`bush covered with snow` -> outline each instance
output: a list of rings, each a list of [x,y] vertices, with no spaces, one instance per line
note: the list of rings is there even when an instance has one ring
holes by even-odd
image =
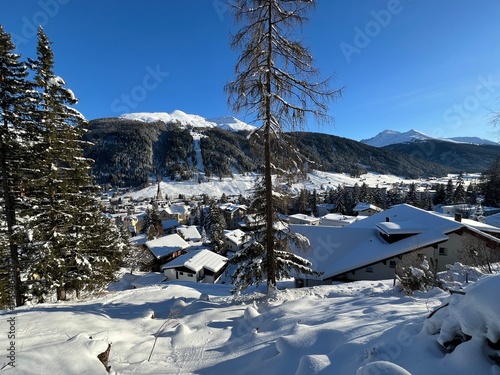
[[[476,351],[478,345],[493,364],[500,364],[500,300],[497,295],[500,288],[500,275],[487,275],[464,289],[464,294],[452,294],[444,304],[432,314],[426,322],[424,327],[427,333],[435,335],[438,342],[446,352],[452,352],[459,349],[462,353],[466,352],[466,347]]]

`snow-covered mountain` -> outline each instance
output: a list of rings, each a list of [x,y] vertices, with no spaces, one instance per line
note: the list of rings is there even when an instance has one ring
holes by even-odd
[[[391,144],[411,142],[418,140],[432,139],[433,137],[430,136],[412,129],[412,130],[403,133],[398,131],[390,130],[385,130],[376,135],[375,137],[361,140],[360,142],[376,147],[383,147]]]
[[[498,143],[488,140],[476,137],[465,137],[443,138],[439,138],[428,135],[413,129],[406,132],[402,132],[391,130],[385,130],[381,132],[374,137],[361,140],[360,142],[376,147],[382,147],[394,144],[405,143],[423,140],[437,140],[458,143],[466,143],[482,145],[498,145]]]
[[[242,130],[251,131],[256,128],[233,117],[227,116],[210,119],[207,119],[199,115],[187,114],[184,111],[176,110],[170,113],[164,112],[143,112],[123,114],[118,118],[141,121],[149,123],[150,122],[157,122],[159,121],[167,123],[172,123],[174,122],[179,123],[183,126],[188,126],[196,128],[213,128],[218,127],[227,130],[234,131],[238,131]]]

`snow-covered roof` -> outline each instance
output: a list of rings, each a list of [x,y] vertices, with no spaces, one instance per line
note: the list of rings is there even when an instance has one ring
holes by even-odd
[[[243,244],[246,237],[247,237],[246,233],[239,229],[236,229],[236,230],[229,231],[231,230],[226,230],[224,233],[225,237],[230,241],[237,245],[239,245]]]
[[[174,205],[171,205],[167,207],[164,208],[164,212],[165,211],[169,214],[177,214],[184,215],[189,213],[190,211],[190,207],[186,205],[182,204],[178,204]]]
[[[323,272],[321,278],[326,279],[405,253],[417,248],[424,247],[448,240],[448,234],[462,228],[464,224],[409,205],[404,204],[395,206],[385,211],[344,227],[291,225],[292,230],[305,236],[309,239],[311,246],[308,250],[302,251],[296,250],[297,254],[311,261],[315,271]],[[379,234],[381,227],[391,234],[419,233],[389,244]]]
[[[141,234],[130,238],[129,241],[131,245],[135,246],[139,246],[143,245],[147,242],[147,238],[146,235],[142,234]]]
[[[200,241],[201,239],[201,235],[198,230],[196,226],[181,226],[177,228],[176,227],[177,232],[181,232],[183,237],[188,240],[193,241]]]
[[[381,232],[387,235],[398,234],[414,234],[421,233],[425,229],[423,225],[419,223],[412,220],[406,220],[408,221],[394,222],[383,222],[376,224],[377,229]]]
[[[489,225],[492,226],[499,228],[500,228],[500,214],[496,214],[489,216],[485,217],[484,222]]]
[[[332,214],[327,214],[321,217],[320,220],[320,224],[324,225],[328,225],[329,223],[345,225],[354,223],[357,219],[353,216],[348,216],[336,213],[330,213]]]
[[[353,211],[358,212],[366,211],[367,210],[371,209],[375,211],[382,211],[382,209],[372,204],[368,203],[360,202],[353,208]]]
[[[158,258],[168,255],[179,250],[183,250],[189,246],[189,244],[177,234],[172,234],[170,235],[164,236],[154,240],[148,241],[145,244],[148,249]]]
[[[223,203],[225,204],[220,204],[218,205],[220,209],[220,210],[228,212],[234,212],[240,209],[245,210],[247,210],[247,206],[246,205],[242,205],[231,203]]]
[[[290,218],[307,222],[315,222],[319,221],[319,218],[303,214],[292,214],[294,215],[289,215],[288,218]]]
[[[187,254],[182,255],[176,258],[168,263],[163,265],[161,269],[166,269],[179,267],[183,266],[195,272],[199,271],[203,268],[213,272],[217,272],[228,262],[228,258],[215,253],[209,250],[201,249],[202,250],[197,250]]]
[[[165,230],[175,228],[180,226],[180,224],[177,220],[173,219],[168,220],[162,221],[162,228]]]

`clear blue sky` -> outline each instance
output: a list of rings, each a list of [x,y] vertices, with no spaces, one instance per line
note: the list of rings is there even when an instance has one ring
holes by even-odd
[[[344,87],[344,97],[330,107],[330,113],[335,119],[335,126],[309,124],[309,130],[329,133],[357,140],[371,137],[386,129],[405,131],[413,128],[434,136],[479,136],[493,140],[495,131],[489,123],[490,110],[500,110],[500,1],[493,0],[317,0],[318,4],[304,30],[304,41],[316,59],[316,64],[324,76],[337,75],[332,88]],[[63,77],[80,100],[77,107],[88,119],[115,116],[128,112],[170,112],[176,109],[210,118],[229,114],[248,121],[242,114],[231,113],[222,87],[232,78],[237,53],[229,49],[229,33],[236,30],[224,0],[1,0],[0,23],[11,34],[23,57],[35,57],[36,26],[41,23],[53,44],[57,74]]]

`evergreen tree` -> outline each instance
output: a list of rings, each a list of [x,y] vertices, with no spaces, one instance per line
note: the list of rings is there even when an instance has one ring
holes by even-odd
[[[31,88],[27,79],[28,73],[26,64],[20,61],[20,56],[14,53],[15,47],[9,34],[4,31],[0,24],[0,148],[1,188],[0,232],[1,240],[0,255],[2,262],[0,268],[1,278],[0,283],[8,288],[1,288],[0,292],[3,300],[9,301],[9,306],[20,306],[23,302],[20,273],[21,269],[19,261],[19,244],[21,240],[18,223],[20,218],[20,204],[24,200],[22,196],[25,182],[29,177],[26,162],[31,160],[29,144],[36,141],[37,136],[31,120],[31,114],[33,99],[30,94]]]
[[[382,190],[380,189],[378,185],[377,185],[372,194],[373,199],[373,203],[377,206],[381,208],[386,208],[386,205],[383,197]]]
[[[310,197],[309,207],[311,208],[311,215],[313,216],[317,216],[317,211],[318,195],[316,189],[315,189],[311,192]]]
[[[436,193],[433,198],[433,201],[434,205],[443,204],[445,203],[446,197],[446,192],[445,187],[443,184],[439,184],[435,187]]]
[[[163,235],[163,228],[161,219],[158,210],[158,205],[156,202],[152,202],[152,208],[146,210],[145,221],[142,231],[144,233],[146,233],[148,240],[152,240],[157,238]]]
[[[34,166],[37,175],[27,184],[26,193],[32,202],[31,218],[29,225],[33,232],[33,240],[26,253],[27,264],[26,275],[38,280],[33,287],[38,295],[42,297],[55,291],[58,299],[66,299],[66,293],[86,289],[90,290],[96,286],[94,279],[99,280],[101,274],[109,275],[108,271],[104,272],[104,264],[109,264],[110,270],[116,270],[117,264],[106,249],[121,242],[119,233],[102,229],[101,214],[96,207],[95,195],[97,188],[92,182],[90,174],[91,160],[83,157],[83,146],[82,136],[86,129],[87,123],[83,116],[70,106],[78,102],[70,89],[65,88],[65,81],[53,73],[54,58],[50,43],[42,28],[38,30],[37,58],[30,61],[34,73],[35,87],[38,94],[37,107],[33,115],[42,137],[41,141],[34,145],[34,151],[37,156]],[[92,262],[97,263],[94,269]]]
[[[210,238],[212,245],[212,250],[217,253],[222,255],[226,255],[227,251],[227,244],[226,246],[224,231],[226,227],[226,223],[223,215],[219,207],[215,202],[210,206],[209,217],[209,232]]]
[[[414,183],[409,184],[409,189],[405,197],[404,202],[411,205],[415,207],[419,207],[419,200],[417,195],[417,191],[416,184]]]
[[[369,203],[374,203],[374,201],[372,193],[370,188],[364,181],[360,189],[360,197],[359,195],[360,202]]]
[[[428,211],[433,211],[434,207],[433,206],[431,197],[428,190],[425,190],[425,191],[422,196],[420,202],[420,208],[421,208]]]
[[[386,203],[387,201],[387,207],[391,207],[391,206],[400,204],[404,202],[404,199],[403,194],[400,187],[398,186],[393,186],[393,188],[389,189],[387,192]]]
[[[234,291],[240,291],[245,289],[251,285],[258,285],[267,279],[269,263],[267,262],[268,256],[267,252],[269,248],[267,242],[266,227],[262,227],[252,232],[252,241],[241,251],[236,254],[229,262],[238,266],[231,279],[235,286]],[[273,247],[275,254],[276,278],[290,278],[292,269],[298,274],[308,275],[313,274],[318,275],[310,269],[312,263],[292,252],[290,248],[292,246],[299,250],[307,250],[310,242],[304,237],[290,231],[287,225],[277,219],[273,226]],[[266,209],[265,185],[259,182],[256,186],[254,199],[249,209],[254,213],[258,221],[265,217]],[[275,194],[272,199],[279,199]],[[277,203],[272,206],[277,208]],[[278,217],[277,212],[275,212],[275,217]]]
[[[463,172],[461,172],[458,177],[455,190],[453,196],[453,202],[454,204],[461,203],[466,203],[466,193],[464,185],[463,174]]]
[[[484,204],[489,206],[500,207],[500,157],[497,157],[490,167],[484,172],[482,176],[483,181],[484,200]]]
[[[445,188],[445,196],[444,203],[448,205],[453,203],[454,189],[453,183],[451,179],[449,179]]]

